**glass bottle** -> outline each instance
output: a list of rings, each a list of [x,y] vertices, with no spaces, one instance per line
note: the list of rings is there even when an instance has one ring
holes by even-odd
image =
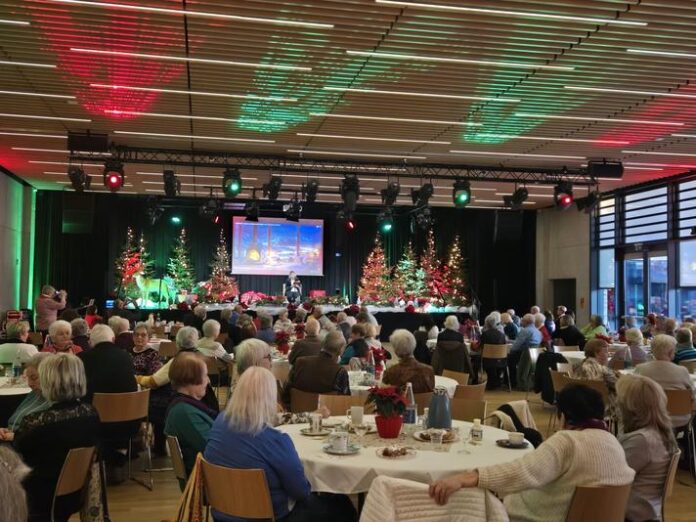
[[[406,409],[403,415],[403,420],[404,424],[416,424],[417,420],[417,407],[414,396],[413,391],[412,384],[413,383],[409,382],[406,384],[406,388],[404,396],[406,404]]]

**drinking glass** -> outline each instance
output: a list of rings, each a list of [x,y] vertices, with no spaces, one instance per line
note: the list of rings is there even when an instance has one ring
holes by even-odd
[[[353,429],[355,433],[358,437],[360,445],[364,447],[364,443],[363,441],[364,437],[367,433],[369,430],[369,426],[366,424],[362,423],[360,424],[355,424],[353,425]]]
[[[438,452],[442,451],[443,446],[443,442],[444,432],[445,431],[437,429],[430,432],[430,438],[431,446],[433,450]]]

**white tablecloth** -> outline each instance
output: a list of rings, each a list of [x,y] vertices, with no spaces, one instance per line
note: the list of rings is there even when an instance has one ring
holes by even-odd
[[[443,445],[445,451],[439,452],[432,451],[427,444],[417,442],[410,436],[402,435],[399,444],[418,446],[416,455],[412,457],[392,460],[379,457],[375,454],[377,449],[394,443],[398,439],[380,439],[374,435],[365,436],[367,447],[363,447],[358,454],[347,456],[337,456],[326,454],[321,447],[327,442],[322,438],[307,437],[300,434],[300,429],[307,427],[307,423],[281,426],[277,428],[291,436],[313,491],[346,494],[353,494],[367,492],[374,478],[380,475],[413,480],[426,483],[469,469],[512,461],[533,450],[531,444],[523,449],[510,449],[498,447],[494,441],[507,438],[508,432],[484,425],[484,436],[482,444],[474,446],[461,441],[456,443]],[[472,424],[467,422],[453,421],[453,426],[458,427],[461,434],[467,435]],[[365,415],[366,422],[374,422],[374,417]],[[330,421],[344,421],[343,417],[334,417]]]
[[[575,365],[579,364],[585,359],[585,355],[584,351],[565,351],[560,353],[570,364]]]
[[[454,393],[455,393],[458,382],[451,378],[440,376],[435,376],[435,386],[442,386],[446,388],[450,398],[454,397]],[[350,385],[351,395],[358,396],[366,396],[371,386],[361,385]]]
[[[31,390],[23,378],[19,384],[10,386],[9,383],[9,378],[5,377],[0,377],[0,395],[25,395],[31,392]]]
[[[625,369],[619,370],[619,373],[625,375],[629,374],[633,374],[635,370],[635,368],[627,368],[629,369]],[[689,373],[690,377],[694,385],[695,387],[696,385],[696,374],[694,373]]]

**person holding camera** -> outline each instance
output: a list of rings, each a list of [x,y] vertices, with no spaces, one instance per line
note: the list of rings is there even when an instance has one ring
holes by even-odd
[[[35,304],[36,322],[36,330],[45,335],[49,328],[50,324],[57,320],[57,314],[59,310],[63,310],[66,306],[66,301],[67,293],[64,289],[57,292],[53,286],[49,285],[44,285],[41,290],[41,294],[37,299]]]

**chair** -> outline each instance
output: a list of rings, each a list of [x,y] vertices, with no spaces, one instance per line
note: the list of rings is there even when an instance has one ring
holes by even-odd
[[[183,326],[179,324],[176,324],[171,326],[169,337],[171,339],[175,339],[178,332]]]
[[[365,406],[365,397],[346,395],[320,394],[318,397],[318,404],[327,408],[328,408],[332,416],[344,416],[349,409],[354,406]]]
[[[92,404],[98,413],[102,423],[121,423],[141,420],[148,423],[150,389],[144,389],[140,391],[123,393],[94,393]],[[132,435],[128,443],[128,478],[137,482],[150,490],[153,490],[152,469],[152,460],[150,446],[146,445],[149,480],[148,484],[137,479],[132,475]]]
[[[509,392],[511,392],[511,387],[509,369],[507,361],[508,351],[508,345],[496,345],[484,344],[481,354],[483,370],[492,369],[499,371],[504,369],[506,373]]]
[[[693,477],[696,481],[696,435],[694,434],[693,421],[694,423],[691,400],[691,391],[687,389],[680,389],[676,390],[664,390],[667,397],[667,409],[670,416],[689,416],[689,420],[685,425],[673,427],[676,436],[682,435],[686,438],[687,457],[689,461],[690,470]]]
[[[557,346],[554,346],[556,352],[559,353],[571,351],[581,351],[579,346],[575,345],[576,346],[561,346],[555,345]]]
[[[39,332],[29,332],[28,339],[28,343],[37,346],[42,346],[44,342],[43,335]]]
[[[623,522],[627,504],[631,489],[631,484],[620,486],[576,486],[574,494],[566,518],[566,522],[586,522],[598,520],[605,522]]]
[[[532,378],[530,381],[530,385],[534,379],[534,375],[536,372],[536,367],[538,360],[540,354],[545,351],[544,348],[529,348],[528,352],[529,354],[532,371]],[[526,389],[525,400],[527,400],[530,392],[531,386]]]
[[[166,439],[172,462],[174,473],[176,478],[184,483],[185,483],[188,479],[181,449],[177,436],[167,436]]]
[[[160,357],[164,357],[168,358],[176,356],[179,350],[175,342],[169,341],[165,341],[160,343],[159,348],[159,353]]]
[[[696,373],[696,360],[689,360],[687,361],[681,361],[679,364],[686,367],[689,373]]]
[[[469,374],[455,371],[446,369],[444,369],[442,375],[444,377],[450,378],[456,380],[459,385],[466,386],[469,381]]]
[[[54,520],[56,503],[58,497],[71,494],[84,489],[87,483],[95,454],[95,446],[74,448],[69,451],[63,464],[53,496],[51,511],[51,520]]]
[[[572,384],[577,385],[582,385],[593,389],[599,392],[602,396],[603,401],[606,406],[609,400],[609,391],[604,381],[597,380],[593,380],[579,379],[573,378],[567,375],[562,375],[561,378],[564,384],[564,387]]]
[[[554,394],[556,397],[560,391],[565,387],[566,383],[562,378],[567,375],[560,371],[556,371],[549,368]],[[558,410],[556,405],[554,412],[550,415],[548,424],[547,428],[547,432],[549,432],[555,428],[557,418]]]
[[[311,411],[317,410],[319,394],[318,393],[306,392],[295,388],[291,388],[290,393],[290,413],[299,413]]]
[[[219,362],[216,358],[212,357],[203,357],[207,368],[207,372],[211,382],[211,384],[215,390],[216,397],[219,403],[219,395],[221,383],[222,375],[221,366],[223,363]],[[215,376],[215,379],[210,378]]]
[[[275,521],[273,507],[264,471],[260,469],[237,469],[224,467],[212,464],[201,457],[201,466],[203,486],[207,504],[214,509],[229,516],[245,519],[264,519]]]
[[[422,415],[424,411],[424,408],[429,407],[432,397],[432,392],[427,392],[423,393],[418,393],[414,394],[414,398],[417,406],[417,414]]]
[[[486,383],[475,385],[458,385],[455,390],[454,399],[482,400],[483,399],[486,386]]]
[[[661,520],[665,522],[665,507],[666,501],[672,494],[673,487],[676,477],[679,462],[681,455],[681,451],[679,450],[672,454],[669,465],[665,482],[663,485],[661,508]]]
[[[557,371],[561,373],[569,375],[572,371],[572,364],[568,363],[557,363]]]
[[[154,326],[152,329],[153,334],[157,337],[162,339],[166,339],[167,337],[165,333],[165,329],[164,326]]]
[[[474,419],[479,419],[483,420],[486,416],[487,404],[486,400],[474,400],[453,398],[451,402],[450,406],[453,419],[461,421],[473,422]]]
[[[462,373],[472,374],[472,369],[470,355],[465,343],[456,341],[438,341],[432,357],[431,364],[433,368],[435,375],[441,375],[444,370],[447,369]]]

